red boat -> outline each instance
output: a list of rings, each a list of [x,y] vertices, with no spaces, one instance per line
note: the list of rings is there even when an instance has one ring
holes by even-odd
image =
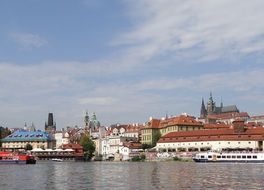
[[[36,164],[36,160],[34,156],[20,153],[14,152],[0,151],[0,164],[10,164],[8,163],[13,164]]]

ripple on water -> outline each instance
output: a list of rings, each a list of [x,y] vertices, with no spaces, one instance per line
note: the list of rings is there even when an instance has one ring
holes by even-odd
[[[204,163],[166,162],[140,162],[136,163],[132,162],[91,162],[87,163],[81,162],[65,162],[61,163],[53,162],[39,162],[35,165],[0,165],[0,179],[1,189],[35,189],[52,189],[56,190],[65,189],[121,189],[263,189],[263,184],[262,180],[264,176],[263,170],[264,164],[253,164],[217,163],[208,164]]]

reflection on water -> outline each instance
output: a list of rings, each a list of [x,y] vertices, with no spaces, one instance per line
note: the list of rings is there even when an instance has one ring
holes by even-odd
[[[141,162],[137,163],[121,162],[92,162],[88,163],[78,162],[39,162],[35,165],[0,165],[0,189],[52,189],[56,190],[65,189],[73,190],[78,189],[263,189],[264,186],[262,181],[264,176],[264,164],[213,163],[199,163],[171,162]]]

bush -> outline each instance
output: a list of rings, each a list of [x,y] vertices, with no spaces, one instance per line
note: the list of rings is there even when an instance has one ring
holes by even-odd
[[[136,156],[131,159],[131,161],[136,161],[134,162],[139,161],[144,161],[146,158],[145,154],[141,154],[140,156]]]
[[[172,160],[177,161],[182,161],[182,158],[180,158],[176,156],[172,158],[174,159]]]

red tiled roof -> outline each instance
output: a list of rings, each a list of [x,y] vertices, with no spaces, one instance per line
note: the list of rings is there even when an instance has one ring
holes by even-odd
[[[153,128],[156,129],[160,128],[160,121],[162,120],[156,119],[151,119],[147,124],[146,126],[141,129],[145,128],[144,129],[148,128],[153,129]]]
[[[225,128],[229,128],[232,126],[230,125],[229,125],[221,123],[216,123],[218,124],[204,124],[204,129],[218,129]]]
[[[213,141],[234,140],[264,140],[264,128],[250,128],[245,130],[245,132],[241,133],[236,133],[235,134],[234,129],[230,128],[226,129],[208,130],[186,131],[182,132],[172,132],[161,137],[159,141],[158,140],[159,143],[166,142],[181,142],[202,141]]]
[[[73,144],[64,144],[62,145],[64,149],[65,148],[68,149],[66,148],[78,149],[82,149],[83,148],[80,144],[76,144],[72,143]]]
[[[130,149],[138,149],[142,148],[142,144],[138,142],[126,142],[128,143],[124,143],[124,146],[129,148]]]
[[[259,127],[263,127],[264,125],[262,122],[256,122],[258,123],[253,122],[249,122],[246,124],[247,128]]]
[[[260,115],[256,116],[252,116],[249,118],[254,119],[264,119],[264,115]]]
[[[200,126],[204,125],[200,122],[196,121],[193,117],[182,115],[181,115],[177,117],[170,118],[166,121],[167,120],[161,121],[161,123],[162,127],[174,125],[183,125],[187,126],[186,125],[196,126]],[[163,123],[164,121],[164,125],[162,125]]]

